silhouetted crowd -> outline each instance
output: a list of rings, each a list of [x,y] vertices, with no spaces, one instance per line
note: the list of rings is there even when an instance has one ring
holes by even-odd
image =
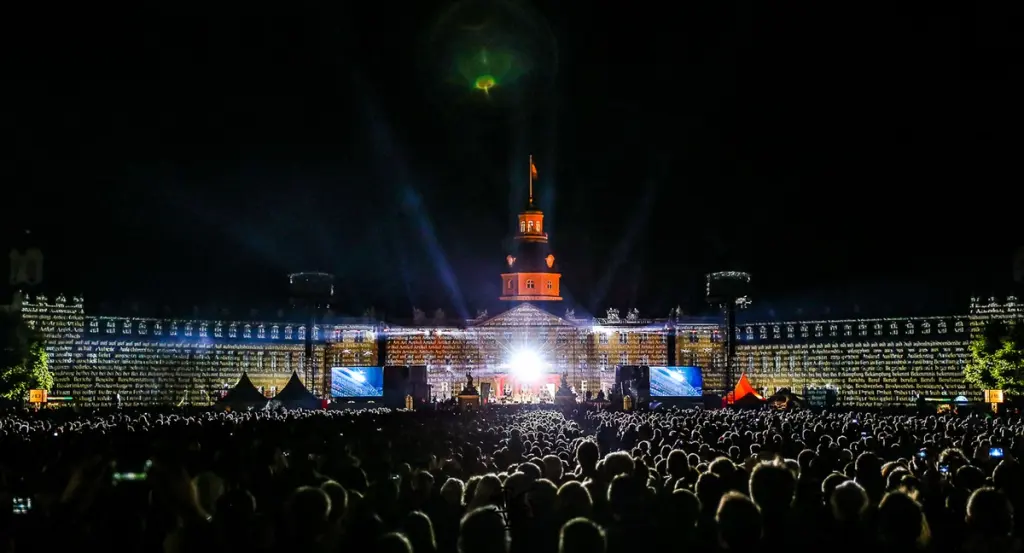
[[[0,514],[0,551],[20,551],[59,547],[71,550],[186,553],[212,551],[438,553],[634,553],[654,551],[952,551],[971,553],[1020,551],[1021,523],[1013,515],[1022,500],[1022,420],[974,414],[922,416],[855,413],[678,410],[627,413],[584,409],[560,410],[517,406],[467,413],[452,411],[293,411],[201,412],[177,410],[80,414],[65,410],[0,415],[0,489],[7,508]]]

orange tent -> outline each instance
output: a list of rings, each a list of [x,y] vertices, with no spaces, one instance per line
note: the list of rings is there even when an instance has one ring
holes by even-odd
[[[730,404],[746,396],[751,394],[759,400],[764,400],[751,385],[746,374],[743,374],[732,392],[727,395],[727,400]]]
[[[734,395],[737,400],[748,394],[752,394],[759,399],[763,399],[751,385],[746,374],[743,374],[737,384],[734,390]]]

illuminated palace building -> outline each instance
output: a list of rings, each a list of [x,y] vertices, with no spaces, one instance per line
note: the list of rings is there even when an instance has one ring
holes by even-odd
[[[114,316],[87,312],[82,298],[47,297],[29,292],[16,294],[13,307],[43,335],[55,381],[51,396],[73,397],[80,404],[108,404],[117,393],[125,405],[157,403],[207,403],[244,373],[270,398],[295,371],[318,396],[329,389],[330,367],[426,366],[431,397],[448,398],[462,390],[469,372],[482,393],[512,401],[540,401],[553,395],[563,374],[578,396],[612,388],[618,366],[697,366],[703,370],[705,392],[721,393],[743,373],[755,387],[769,393],[784,387],[799,393],[809,388],[836,387],[840,405],[871,405],[912,402],[915,395],[980,397],[980,390],[967,389],[963,377],[971,335],[992,318],[1021,318],[1024,311],[1016,299],[973,301],[964,313],[943,317],[909,317],[737,322],[734,329],[735,351],[730,378],[726,376],[727,331],[723,317],[685,317],[677,311],[667,319],[642,318],[635,308],[624,313],[608,308],[603,318],[580,316],[561,303],[559,269],[545,230],[543,213],[533,205],[532,196],[528,208],[518,215],[513,251],[505,259],[501,298],[510,308],[492,316],[482,310],[475,319],[451,322],[439,311],[432,318],[417,310],[410,324],[392,324],[367,318],[346,320],[326,312],[310,329],[307,318],[281,315],[277,320],[226,320],[196,316],[168,317]],[[11,284],[28,291],[42,279],[42,254],[36,249],[15,249],[11,255]],[[312,357],[306,362],[305,333],[312,332]]]

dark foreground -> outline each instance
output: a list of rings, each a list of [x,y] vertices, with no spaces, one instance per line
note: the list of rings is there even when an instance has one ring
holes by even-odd
[[[1024,495],[1021,465],[1024,428],[1019,418],[701,411],[624,413],[506,408],[477,414],[388,412],[117,413],[62,419],[25,415],[0,417],[0,462],[4,508],[0,520],[0,549],[6,551],[61,547],[76,550],[187,553],[209,551],[551,553],[749,550],[772,551],[1018,551],[1022,525],[1012,516]]]

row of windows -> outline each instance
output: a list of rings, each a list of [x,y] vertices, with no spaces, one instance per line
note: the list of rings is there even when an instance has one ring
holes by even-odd
[[[846,323],[815,324],[757,325],[756,337],[760,339],[779,339],[783,337],[783,325],[786,339],[795,339],[799,332],[799,337],[806,338],[814,337],[819,338],[827,336],[832,337],[852,337],[914,335],[947,334],[950,330],[950,325],[945,321],[925,321],[890,322],[886,325],[879,321],[874,322]],[[736,340],[755,340],[755,325],[745,325],[736,327]],[[707,333],[691,329],[687,334],[690,343],[698,343],[702,334]],[[957,319],[952,326],[953,333],[965,333],[965,322]],[[710,339],[714,344],[722,341],[721,333],[717,330],[712,330]]]
[[[536,289],[536,282],[532,279],[527,279],[525,282],[525,288],[531,290]],[[554,290],[554,284],[552,280],[546,280],[545,285],[547,290]],[[506,281],[506,285],[507,289],[512,290],[514,285],[514,281],[510,279]]]
[[[966,326],[961,319],[950,325],[945,321],[927,321],[908,321],[901,323],[894,321],[885,326],[882,322],[866,323],[820,324],[759,325],[755,336],[755,326],[751,325],[736,327],[736,339],[741,340],[766,339],[770,338],[778,339],[783,337],[783,325],[786,339],[796,339],[798,331],[801,338],[819,337],[835,337],[839,336],[854,337],[878,336],[948,334],[951,325],[954,333],[964,333]],[[712,343],[721,343],[723,339],[722,332],[718,330],[691,330],[680,332],[679,337],[693,344],[699,343],[703,337],[707,337]],[[664,344],[667,340],[666,333],[628,332],[616,332],[618,344],[625,345],[631,343],[630,336],[635,334],[637,343],[648,343],[651,339],[651,334],[656,334],[659,341]],[[598,332],[598,342],[603,345],[609,344],[611,332]],[[568,344],[572,337],[567,334],[558,334],[555,341],[561,345]],[[579,343],[584,344],[588,342],[590,336],[585,333],[577,334]],[[505,332],[502,337],[507,341],[511,341],[515,335],[511,332]],[[484,338],[493,342],[497,340],[493,335]],[[445,336],[445,340],[451,342],[455,338],[451,336]],[[434,337],[429,334],[425,341],[433,341]],[[407,336],[405,341],[412,342],[412,336]]]
[[[195,354],[195,367],[199,369],[210,366],[239,366],[244,370],[269,370],[273,372],[281,370],[289,372],[296,369],[301,371],[305,369],[305,356],[300,352],[277,352],[251,351],[240,352],[217,351],[208,353]],[[113,354],[107,353],[85,352],[80,358],[92,366],[117,365],[132,366],[131,361],[137,366],[138,360],[125,356],[129,355],[122,351]],[[348,363],[366,363],[371,361],[372,351],[352,352],[345,350],[344,354],[337,352],[332,353],[330,357],[333,366],[339,366]],[[175,363],[181,359],[173,354],[152,352],[146,356],[148,362],[160,362]]]
[[[626,345],[630,343],[629,336],[634,333],[624,332],[617,332],[618,336],[617,340],[620,345]],[[651,333],[642,332],[640,333],[635,333],[638,343],[642,344],[650,342]],[[598,339],[600,344],[609,344],[609,335],[606,333],[598,333],[599,338]],[[663,333],[657,333],[658,340],[663,344],[667,343],[667,334]]]
[[[707,332],[700,332],[696,330],[690,330],[687,334],[690,343],[699,343],[701,335]],[[722,333],[718,330],[712,330],[710,333],[710,341],[714,343],[720,343],[722,340]]]
[[[629,344],[630,333],[624,332],[618,332],[618,344],[625,345]],[[637,342],[642,344],[650,342],[650,333],[637,333]],[[598,333],[598,340],[600,344],[609,344],[609,334],[605,333]],[[556,343],[563,344],[568,343],[568,337],[563,335],[559,335]],[[658,338],[662,344],[667,343],[667,335],[659,332]],[[587,343],[587,335],[581,335],[579,339],[580,343]]]
[[[651,342],[651,333],[643,332],[639,333],[623,332],[618,332],[618,344],[625,345],[630,343],[630,335],[635,335],[638,343],[642,344]],[[556,344],[563,345],[570,343],[573,335],[559,332],[556,336]],[[436,343],[437,333],[426,333],[421,339],[426,343]],[[576,333],[577,339],[580,344],[586,344],[590,339],[590,333]],[[599,344],[609,344],[609,333],[599,332],[598,336]],[[504,341],[513,341],[516,333],[510,332],[505,332],[501,335]],[[441,339],[446,343],[453,343],[456,338],[449,334],[444,334]],[[480,339],[493,343],[497,342],[497,335],[486,335]],[[657,333],[657,339],[663,344],[667,343],[667,335],[663,333]],[[413,343],[415,335],[404,335],[404,342]],[[711,338],[716,342],[721,337],[716,330]],[[692,342],[697,342],[695,333]]]
[[[921,321],[857,323],[762,325],[751,325],[736,327],[737,340],[776,339],[784,338],[791,339],[816,337],[850,337],[945,334],[950,331],[950,325],[942,320],[935,322]],[[230,325],[214,324],[212,330],[213,338],[252,338],[267,339],[304,340],[306,336],[306,326],[273,325],[268,328],[263,325]],[[171,323],[139,321],[135,325],[135,332],[140,335],[163,335],[178,336],[180,331],[187,337],[198,336],[203,338],[212,337],[209,323]],[[371,332],[361,330],[353,331],[343,331],[339,326],[330,331],[330,339],[341,341],[345,332],[358,344],[374,339]],[[107,320],[102,328],[106,334],[117,334],[119,325],[122,334],[132,334],[134,321],[126,320],[121,321]],[[719,330],[705,331],[692,330],[683,332],[691,343],[698,343],[702,336],[709,334],[711,343],[721,343],[722,336]],[[630,334],[635,334],[640,344],[650,342],[650,333],[618,332],[618,343],[622,345],[630,344]],[[965,332],[965,322],[957,319],[952,326],[953,333]],[[89,321],[89,332],[101,333],[100,320]],[[598,332],[599,344],[608,344],[610,333]],[[570,335],[560,334],[555,338],[559,344],[569,343]],[[313,340],[321,340],[321,327],[315,326],[313,330]],[[588,342],[588,335],[580,333],[577,338],[581,344]],[[659,341],[665,344],[667,336],[663,333],[657,333]],[[504,332],[504,340],[513,340],[513,332]],[[436,335],[430,333],[424,337],[424,341],[433,341]],[[455,338],[447,334],[444,339],[450,343]],[[406,342],[412,342],[413,336],[406,336]],[[497,340],[492,336],[491,341]]]
[[[848,337],[859,336],[859,337],[888,335],[893,336],[901,335],[910,336],[919,333],[923,335],[948,333],[949,329],[947,322],[941,320],[935,323],[926,321],[906,321],[902,323],[895,321],[890,321],[887,325],[879,320],[870,324],[866,322],[837,324],[833,323],[827,325],[819,323],[813,325],[803,324],[798,325],[790,324],[785,325],[785,338],[794,339],[799,331],[800,338],[808,338],[812,335],[817,338],[825,336],[826,329],[829,337],[843,336]],[[736,339],[753,340],[755,336],[754,325],[736,328]],[[757,328],[757,338],[762,339],[769,339],[769,326],[760,324]],[[782,325],[771,325],[771,338],[777,339],[782,337]],[[956,320],[952,329],[956,333],[964,333],[966,324],[961,320]]]
[[[194,357],[194,368],[198,370],[211,366],[240,366],[246,370],[254,369],[261,370],[268,369],[272,371],[282,370],[290,371],[297,367],[299,371],[304,369],[305,356],[300,352],[266,352],[262,351],[246,352],[217,351],[206,353],[197,353]],[[138,366],[142,363],[138,353],[133,357],[123,350],[111,353],[84,352],[80,358],[93,367],[111,365]],[[193,358],[188,354],[151,351],[141,355],[146,364],[180,364],[182,358]],[[334,357],[336,364],[339,356],[335,353]]]
[[[227,338],[239,338],[239,329],[243,338],[253,338],[266,339],[269,333],[269,339],[302,340],[306,339],[306,327],[286,325],[282,328],[278,325],[273,325],[268,329],[263,325],[254,326],[247,324],[240,328],[233,323],[226,328],[222,324],[213,325],[212,333],[214,338],[224,338],[226,333]],[[168,336],[178,336],[181,331],[185,337],[192,337],[197,333],[200,338],[210,338],[210,325],[206,323],[195,324],[190,322],[180,325],[176,321],[166,325],[166,331]],[[135,326],[135,332],[139,335],[146,335],[150,333],[155,336],[162,336],[165,332],[165,324],[157,320],[150,325],[147,321],[139,321]],[[347,331],[356,343],[362,343],[373,339],[372,333],[365,331]],[[117,334],[119,324],[113,320],[107,320],[102,328],[106,334]],[[133,326],[131,320],[125,320],[120,323],[121,334],[132,334]],[[341,341],[345,333],[339,326],[329,331],[331,339]],[[100,320],[90,320],[88,330],[92,333],[101,333]],[[318,341],[321,337],[321,327],[314,325],[312,338]]]
[[[746,364],[749,371],[754,371],[759,365],[765,371],[775,370],[780,371],[787,367],[789,371],[795,371],[800,367],[809,367],[812,359],[819,365],[826,365],[830,364],[841,367],[854,367],[874,363],[878,360],[857,358],[852,354],[829,358],[806,353],[796,353],[784,356],[779,354],[771,356],[748,353],[746,357]],[[918,360],[923,364],[933,366],[941,366],[951,359],[958,360],[961,354],[948,347],[949,351],[930,353],[931,357]],[[892,354],[893,357],[900,357],[902,362],[907,362],[901,358],[903,354]],[[742,358],[742,354],[738,354],[737,358]]]
[[[598,364],[600,368],[604,369],[609,366],[609,353],[600,353]],[[630,357],[626,352],[620,352],[618,356],[618,365],[629,365]],[[577,363],[578,367],[582,369],[587,369],[589,364],[587,356],[579,356]],[[568,368],[569,356],[565,355],[560,355],[558,361],[559,368]],[[496,364],[494,355],[486,355],[484,363],[486,367],[493,368]],[[443,357],[443,365],[450,366],[454,364],[455,358],[449,354]],[[404,363],[407,365],[413,365],[415,361],[413,354],[407,353],[404,357]],[[638,359],[640,365],[648,365],[650,361],[649,355],[640,355]],[[424,359],[427,366],[431,366],[436,365],[433,355],[427,354]],[[465,357],[465,367],[473,367],[472,357]]]
[[[520,233],[531,232],[541,232],[541,222],[529,221],[520,220]]]

